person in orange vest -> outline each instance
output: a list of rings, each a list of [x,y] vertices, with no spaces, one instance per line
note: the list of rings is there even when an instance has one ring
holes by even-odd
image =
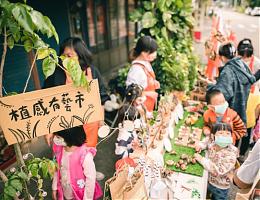
[[[102,76],[101,75],[97,68],[91,65],[92,57],[91,53],[82,39],[74,37],[69,37],[63,41],[63,42],[60,46],[60,55],[64,55],[64,56],[77,59],[82,69],[85,73],[88,80],[98,79],[101,102],[102,105],[105,105],[111,99],[107,93]],[[44,81],[43,88],[48,88],[57,86],[71,83],[72,81],[68,74],[65,73],[60,67],[56,67],[55,72]],[[89,147],[95,147],[97,143],[98,138],[97,134],[100,122],[94,122],[83,125],[84,129],[86,133],[87,137],[86,145]],[[51,145],[53,135],[49,134],[45,137],[48,144]]]
[[[146,109],[147,115],[148,117],[152,117],[152,113],[155,107],[157,101],[158,93],[155,91],[160,88],[160,83],[156,79],[151,63],[156,59],[158,46],[156,42],[151,36],[147,36],[140,37],[130,55],[130,59],[132,59],[131,67],[128,73],[126,83],[126,87],[133,83],[138,85],[143,88],[143,94],[146,98],[144,105]]]

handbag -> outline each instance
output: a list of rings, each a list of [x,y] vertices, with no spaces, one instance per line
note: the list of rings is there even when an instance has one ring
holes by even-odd
[[[246,200],[253,199],[253,196],[252,198],[254,190],[260,180],[260,170],[259,170],[256,177],[255,178],[253,183],[250,189],[241,189],[236,195],[236,196],[235,200]]]

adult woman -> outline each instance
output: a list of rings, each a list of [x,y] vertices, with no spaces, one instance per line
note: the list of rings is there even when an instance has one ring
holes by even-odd
[[[252,129],[254,126],[256,121],[255,114],[255,110],[260,101],[260,95],[256,93],[259,93],[260,85],[260,81],[258,81],[253,85],[252,85],[251,89],[247,103],[247,112],[246,110],[247,118],[247,136],[242,139],[242,142],[240,150],[240,156],[239,160],[244,161],[244,156],[247,151],[249,147],[251,133]],[[237,49],[238,51],[238,56],[240,56],[243,61],[248,65],[252,73],[255,74],[260,68],[260,62],[259,58],[258,58],[253,55],[254,53],[254,49],[250,39],[244,39],[239,42]]]
[[[75,37],[71,37],[64,40],[60,47],[60,54],[72,58],[77,59],[83,71],[85,71],[88,80],[94,79],[98,79],[99,84],[99,88],[101,100],[102,105],[111,98],[107,95],[103,80],[97,68],[91,65],[92,58],[92,54],[87,48],[83,40]],[[60,67],[56,67],[55,72],[49,77],[45,80],[43,88],[47,88],[66,84],[71,82],[70,78]],[[96,146],[97,140],[97,134],[99,122],[95,122],[85,125],[84,124],[84,129],[87,135],[88,140],[87,141],[87,146]],[[49,145],[51,141],[52,137],[47,135],[46,138]]]
[[[242,40],[241,40],[238,45],[237,49],[238,53],[238,57],[239,55],[243,61],[248,65],[252,73],[255,74],[259,69],[260,71],[260,59],[258,58],[254,55],[254,49],[251,40],[247,38],[246,38]],[[259,91],[260,87],[260,81],[257,81],[254,85],[253,87],[252,85],[251,91],[253,92],[255,88],[254,86],[256,86]]]
[[[153,39],[149,36],[142,36],[137,42],[136,46],[135,47],[132,52],[131,58],[133,61],[132,60],[132,65],[129,71],[127,76],[126,85],[128,86],[133,83],[137,84],[143,88],[143,94],[146,98],[144,105],[147,111],[148,117],[152,112],[155,106],[155,104],[157,100],[158,94],[155,90],[160,88],[160,83],[156,80],[154,71],[153,70],[151,64],[151,62],[155,60],[157,55],[157,50],[158,46],[155,40]]]
[[[256,81],[255,77],[250,71],[249,67],[239,58],[235,58],[236,52],[235,47],[230,43],[222,45],[219,49],[219,55],[221,60],[224,64],[224,67],[220,68],[219,72],[219,76],[216,84],[212,88],[220,90],[224,95],[226,100],[229,104],[229,107],[235,110],[240,116],[243,122],[246,124],[246,107],[251,85]]]

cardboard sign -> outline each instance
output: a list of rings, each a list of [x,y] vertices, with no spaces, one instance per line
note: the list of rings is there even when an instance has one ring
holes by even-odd
[[[0,125],[3,130],[6,139],[9,145],[24,141],[50,133],[80,125],[96,121],[104,120],[103,109],[101,105],[98,83],[97,79],[90,82],[90,89],[89,93],[86,89],[74,87],[72,84],[45,89],[6,97],[0,98]]]

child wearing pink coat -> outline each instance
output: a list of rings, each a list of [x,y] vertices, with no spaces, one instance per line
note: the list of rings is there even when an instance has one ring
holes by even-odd
[[[93,159],[96,153],[96,149],[92,147],[87,147],[85,144],[86,139],[86,135],[82,126],[78,126],[76,127],[54,133],[53,146],[53,151],[58,164],[57,172],[54,175],[52,187],[53,193],[52,195],[54,200],[88,200],[97,199],[102,196],[102,192],[101,188],[96,180],[96,172],[95,165]]]

